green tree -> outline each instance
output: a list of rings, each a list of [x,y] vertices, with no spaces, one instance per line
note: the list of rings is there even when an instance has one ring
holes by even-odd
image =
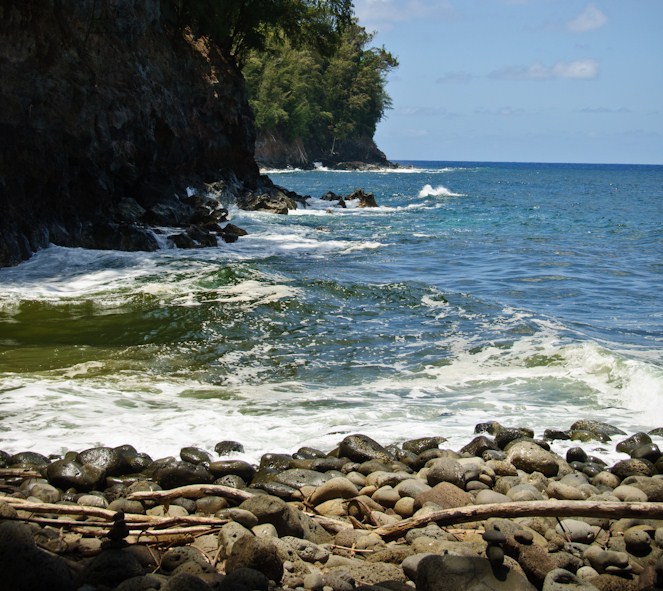
[[[276,35],[311,44],[318,43],[322,47],[337,35],[344,25],[351,19],[353,8],[351,0],[170,0],[182,27],[191,27],[195,34],[209,37],[241,64],[249,50],[263,48],[268,37]]]
[[[333,152],[336,141],[354,138],[372,138],[378,123],[392,103],[385,89],[387,73],[397,65],[397,60],[383,48],[370,47],[373,37],[353,19],[345,24],[338,35],[329,38],[326,46],[285,43],[277,36],[270,37],[261,51],[252,50],[243,70],[249,89],[258,129],[270,133],[275,133],[291,141],[296,139],[309,140],[315,139],[318,144],[327,146],[327,151]]]

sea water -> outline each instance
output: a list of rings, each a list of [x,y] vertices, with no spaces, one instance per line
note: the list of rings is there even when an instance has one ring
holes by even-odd
[[[236,243],[205,249],[133,253],[49,247],[15,268],[0,269],[0,450],[51,453],[128,443],[156,457],[177,455],[181,446],[195,445],[211,450],[219,440],[237,440],[245,446],[245,458],[255,459],[266,451],[290,453],[305,445],[330,450],[347,434],[364,433],[385,444],[422,436],[443,435],[455,450],[471,439],[476,423],[495,419],[507,426],[531,426],[540,437],[547,428],[566,429],[580,417],[609,422],[630,433],[663,426],[663,166],[643,166],[408,162],[396,169],[370,172],[269,171],[275,183],[311,197],[309,205],[284,216],[231,209],[233,222],[250,232]],[[318,197],[330,190],[345,196],[359,187],[375,194],[378,209],[338,208]],[[594,443],[586,448],[616,458],[615,445]]]

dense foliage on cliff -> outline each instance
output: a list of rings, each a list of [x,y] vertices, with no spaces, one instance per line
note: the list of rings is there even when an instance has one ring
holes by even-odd
[[[310,44],[300,45],[273,36],[268,39],[263,50],[250,52],[243,71],[247,82],[258,129],[264,132],[273,133],[288,141],[302,140],[305,146],[313,142],[332,153],[338,140],[353,138],[372,138],[378,123],[391,103],[385,88],[385,78],[388,71],[398,65],[396,59],[383,48],[369,47],[373,37],[354,20],[344,26],[330,53]]]
[[[373,38],[354,18],[352,0],[171,0],[181,27],[191,27],[195,34],[208,36],[231,55],[242,69],[247,82],[259,137],[271,137],[273,145],[296,145],[303,162],[322,155],[340,160],[349,143],[368,145],[376,153],[384,157],[375,147],[372,139],[378,123],[392,103],[385,89],[387,74],[398,62],[386,49],[370,46]]]
[[[180,25],[192,28],[197,34],[208,36],[218,45],[241,63],[249,51],[263,48],[267,39],[275,35],[288,38],[297,42],[317,46],[323,49],[335,40],[341,28],[350,20],[353,13],[352,0],[170,0],[172,6],[176,11]]]

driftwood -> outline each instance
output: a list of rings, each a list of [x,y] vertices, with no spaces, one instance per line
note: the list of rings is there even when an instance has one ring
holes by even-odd
[[[483,520],[491,518],[546,517],[589,517],[614,519],[629,518],[663,519],[663,503],[643,502],[605,502],[583,501],[529,501],[525,502],[499,503],[467,506],[436,511],[419,517],[408,518],[391,525],[379,527],[372,531],[385,538],[397,538],[412,529],[434,522],[441,526]]]
[[[130,500],[168,500],[182,497],[189,498],[199,498],[210,495],[222,496],[229,499],[241,502],[255,495],[251,492],[221,485],[203,484],[198,485],[190,485],[178,487],[173,489],[156,491],[139,491],[131,493],[126,497]]]
[[[112,521],[116,515],[116,511],[101,508],[66,504],[39,503],[11,497],[2,497],[0,500],[12,506],[16,509],[33,513],[46,514],[77,515],[107,519],[108,521]],[[217,526],[223,525],[229,521],[228,519],[221,519],[212,516],[208,517],[192,515],[180,516],[157,516],[126,513],[123,519],[135,529],[151,527],[163,527],[178,524]],[[96,525],[95,522],[78,521],[78,525]]]
[[[43,475],[39,472],[35,470],[27,468],[0,468],[0,478],[43,478]]]
[[[347,529],[354,529],[350,522],[332,518],[321,515],[306,512],[304,513],[321,525],[326,531],[333,533],[337,533],[342,530]]]

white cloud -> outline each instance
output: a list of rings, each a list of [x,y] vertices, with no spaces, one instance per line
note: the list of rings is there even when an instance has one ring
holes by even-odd
[[[397,113],[404,116],[424,117],[445,118],[453,118],[457,116],[457,113],[450,111],[444,107],[424,106],[406,106],[404,107],[400,107],[396,109]]]
[[[526,112],[521,108],[516,108],[509,106],[505,106],[497,109],[492,109],[480,108],[475,110],[475,113],[481,115],[486,115],[503,117],[507,117],[524,114]]]
[[[599,61],[590,58],[571,61],[570,62],[558,61],[551,68],[540,63],[532,64],[528,66],[510,66],[492,72],[489,77],[502,80],[540,80],[560,78],[567,79],[592,79],[597,77],[599,72]]]
[[[551,70],[553,77],[558,78],[583,79],[592,79],[597,77],[599,69],[598,61],[594,59],[584,59],[570,62],[557,62]]]
[[[581,33],[598,29],[607,24],[608,18],[603,12],[592,3],[590,3],[580,14],[566,24],[566,28],[570,31],[576,33]]]
[[[462,71],[457,71],[453,72],[448,72],[434,81],[438,84],[467,84],[475,77],[468,72]]]
[[[393,28],[394,23],[423,18],[451,18],[454,14],[455,10],[451,0],[355,0],[355,11],[360,23],[369,30],[385,30]]]
[[[579,110],[583,113],[598,114],[620,114],[631,113],[632,111],[625,107],[614,108],[598,107],[586,107]]]

